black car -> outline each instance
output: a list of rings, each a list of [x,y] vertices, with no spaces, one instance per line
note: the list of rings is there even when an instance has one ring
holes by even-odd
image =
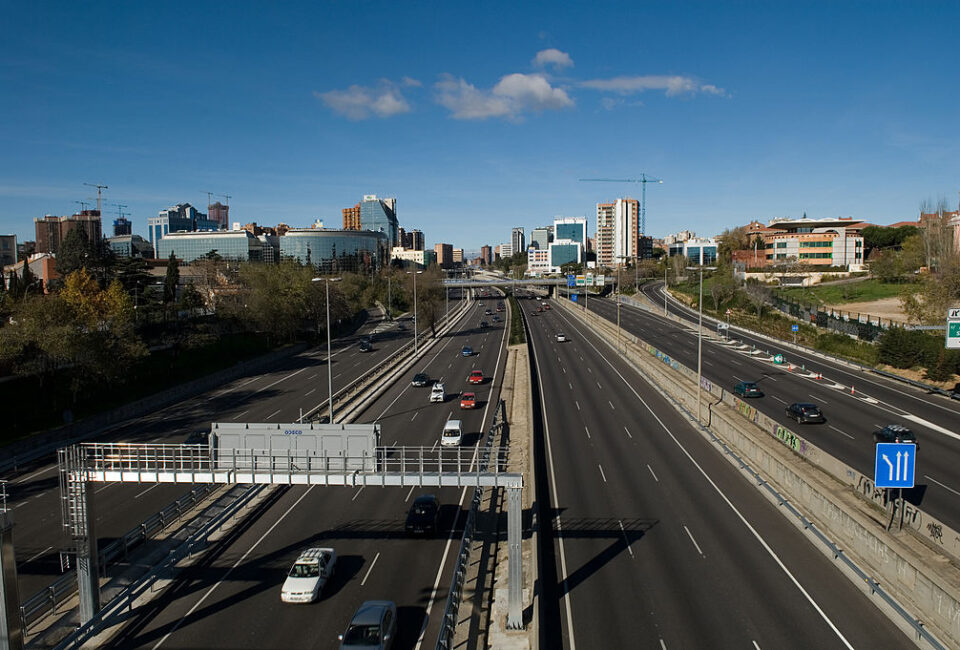
[[[817,405],[810,403],[794,403],[785,408],[787,416],[795,420],[799,423],[824,423],[825,419],[824,415]]]
[[[373,350],[372,343],[366,340],[362,340],[359,345],[359,352],[369,352]]]
[[[482,328],[486,328],[488,327],[488,323],[486,320],[482,320],[480,323],[480,327]]]
[[[736,384],[734,388],[734,394],[747,398],[752,397],[763,397],[764,393],[759,388],[756,382],[743,381]]]
[[[429,377],[426,373],[416,373],[412,380],[411,385],[417,387],[423,387],[428,385],[432,382]]]
[[[911,443],[916,444],[917,440],[913,431],[902,425],[896,424],[891,424],[873,432],[873,440],[878,443]]]
[[[430,494],[418,496],[408,511],[405,526],[406,532],[410,534],[436,534],[438,528],[439,512],[439,502],[436,496]]]

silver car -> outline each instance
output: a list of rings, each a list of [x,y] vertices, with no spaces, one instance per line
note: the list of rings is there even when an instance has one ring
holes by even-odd
[[[339,635],[340,645],[340,650],[362,649],[369,650],[386,650],[392,647],[397,627],[397,615],[395,603],[388,601],[365,601],[355,612],[347,629],[344,634]]]

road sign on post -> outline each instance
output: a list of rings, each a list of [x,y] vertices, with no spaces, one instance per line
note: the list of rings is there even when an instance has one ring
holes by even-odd
[[[945,347],[949,349],[960,349],[960,308],[949,308],[947,316],[947,326]]]
[[[912,443],[877,443],[876,448],[875,471],[875,486],[879,488],[914,488],[916,456],[916,445]]]

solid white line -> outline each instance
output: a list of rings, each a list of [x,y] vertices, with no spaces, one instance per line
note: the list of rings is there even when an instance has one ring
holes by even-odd
[[[931,481],[953,493],[960,496],[960,492],[934,479],[928,475],[924,475],[927,479]]]
[[[272,413],[268,416],[267,416],[266,420],[268,420],[273,417],[273,416],[278,414],[281,410],[282,409],[278,409]]]
[[[602,478],[605,483],[607,482],[604,471],[603,470],[602,465],[598,464],[598,467],[601,474]]]
[[[153,650],[159,648],[179,627],[184,621],[192,615],[213,592],[221,584],[227,579],[234,569],[246,560],[246,559],[257,547],[314,488],[316,486],[310,486],[301,497],[296,500],[244,554],[224,573],[223,577],[210,588],[171,629],[170,631],[153,646]]]
[[[659,480],[651,466],[647,464],[648,469],[655,480],[655,481],[659,482]]]
[[[851,439],[856,439],[851,435],[837,428],[832,425],[828,425],[830,428],[839,433]]]
[[[25,477],[19,479],[13,482],[13,484],[20,484],[29,480],[35,477],[48,472],[53,471],[58,469],[58,465],[54,465],[37,471],[32,473]]]
[[[372,562],[360,584],[360,586],[364,586],[377,561],[380,556],[380,552],[377,552]]]
[[[702,556],[704,556],[703,552],[694,538],[692,534],[686,525],[683,526],[691,541],[695,547],[698,553]]]
[[[150,491],[161,485],[160,483],[157,483],[152,486],[144,490],[139,493],[134,497],[135,499],[140,497]]]
[[[916,416],[911,414],[905,414],[903,417],[916,423],[948,436],[960,440],[960,434],[954,433],[954,432]]]
[[[50,546],[31,557],[21,564],[29,563],[40,557],[49,551],[52,550],[53,546]]]
[[[612,363],[593,343],[588,341],[594,350],[621,379],[628,388],[667,434],[720,497],[735,514],[782,571],[795,586],[847,648],[853,650],[853,647],[809,593],[800,583],[765,540],[749,522],[674,435],[656,413]],[[580,331],[571,321],[567,320],[574,330]],[[549,440],[547,436],[548,450],[549,452]],[[559,504],[553,504],[556,509]],[[543,392],[541,387],[541,397]]]

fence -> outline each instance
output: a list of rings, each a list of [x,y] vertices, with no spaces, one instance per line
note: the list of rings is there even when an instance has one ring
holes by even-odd
[[[793,301],[775,295],[771,297],[771,305],[779,311],[822,328],[857,337],[866,341],[873,341],[889,327],[905,326],[906,323],[889,319],[885,319],[869,314],[830,309],[820,309],[816,306]]]
[[[473,495],[455,565],[452,581],[443,615],[436,646],[436,650],[448,650],[452,647],[459,608],[462,599],[463,587],[466,577],[471,548],[474,540],[476,517],[482,500],[483,488],[477,487]],[[488,435],[485,447],[478,464],[482,471],[487,471],[491,456],[496,455],[498,468],[506,461],[493,448],[493,442],[496,435],[505,423],[505,403],[501,400],[498,404]]]

